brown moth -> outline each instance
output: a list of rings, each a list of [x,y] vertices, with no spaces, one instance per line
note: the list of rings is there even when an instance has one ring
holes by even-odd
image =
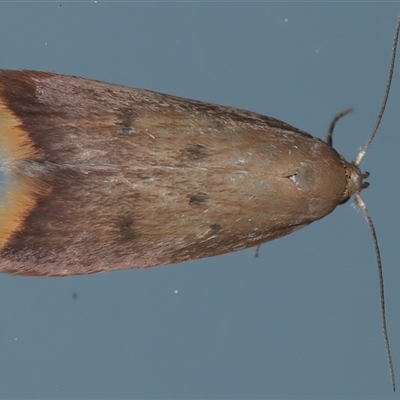
[[[358,167],[345,161],[333,148],[321,140],[278,120],[250,112],[91,80],[45,72],[1,70],[0,75],[0,90],[1,148],[6,181],[6,193],[2,199],[0,237],[0,271],[14,274],[46,276],[84,274],[121,269],[147,267],[206,257],[251,247],[288,234],[329,214],[342,202],[363,188],[363,176]]]
[[[386,328],[382,271],[375,233],[369,215],[359,193],[368,185],[364,180],[369,174],[361,172],[359,165],[376,131],[388,97],[387,89],[377,125],[355,162],[348,162],[331,146],[331,136],[335,119],[325,142],[276,119],[251,112],[87,79],[47,72],[0,70],[0,152],[5,182],[0,201],[0,272],[22,275],[45,276],[66,276],[168,264],[217,255],[259,245],[291,233],[329,214],[354,194],[370,225],[377,251],[384,336],[394,390],[394,374]],[[399,26],[398,21],[388,87],[392,76]]]

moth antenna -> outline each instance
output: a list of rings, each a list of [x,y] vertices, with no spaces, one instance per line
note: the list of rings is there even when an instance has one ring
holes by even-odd
[[[380,300],[381,310],[382,329],[389,367],[392,384],[393,392],[395,392],[396,388],[394,367],[393,365],[390,347],[386,321],[385,302],[384,289],[383,272],[380,251],[377,237],[376,233],[371,217],[365,204],[361,196],[357,193],[355,196],[356,202],[363,212],[369,226],[371,233],[375,250],[377,262],[379,281]]]
[[[332,137],[335,125],[338,120],[348,114],[353,111],[353,108],[348,108],[339,113],[335,115],[331,121],[330,126],[329,124],[328,132],[324,140],[328,145],[332,147],[333,142]]]
[[[384,339],[392,385],[393,393],[396,389],[395,376],[387,329],[385,303],[383,273],[381,258],[376,232],[371,218],[367,208],[360,194],[355,192],[355,198],[358,205],[362,210],[370,229],[376,254],[379,282],[381,313],[382,327]],[[391,86],[395,63],[398,41],[400,30],[400,12],[399,14],[395,31],[394,39],[392,49],[392,54],[386,88],[379,113],[371,133],[368,138],[366,143],[357,156],[354,165],[359,166],[376,134],[384,113],[389,95]],[[325,140],[328,145],[332,146],[332,136],[335,125],[339,119],[351,112],[353,108],[349,108],[334,116],[330,124]],[[370,175],[364,174],[363,179]]]
[[[362,210],[370,228],[376,253],[379,281],[382,327],[385,345],[391,378],[393,391],[396,391],[395,376],[387,331],[384,292],[383,273],[380,252],[376,232],[373,223],[366,206],[358,192],[355,196],[357,203]],[[376,134],[384,113],[389,95],[394,69],[399,35],[400,31],[400,12],[396,26],[392,50],[392,54],[386,88],[379,113],[371,133],[368,138],[366,143],[358,154],[354,163],[355,166],[359,166]]]
[[[393,74],[395,63],[398,41],[400,29],[400,12],[399,14],[397,24],[396,26],[394,39],[392,49],[392,54],[389,71],[387,83],[384,96],[379,113],[374,126],[371,133],[368,138],[366,143],[358,154],[356,159],[353,165],[359,166],[369,147],[377,131],[384,113],[390,91]]]

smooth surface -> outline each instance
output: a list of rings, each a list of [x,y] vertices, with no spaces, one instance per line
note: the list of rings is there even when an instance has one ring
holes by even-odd
[[[171,266],[70,278],[25,278],[0,275],[0,398],[393,398],[381,331],[376,263],[369,231],[362,215],[348,202],[328,217],[288,237],[262,246],[257,260],[250,251]],[[383,96],[398,8],[397,3],[112,3],[91,2],[12,3],[0,3],[0,67],[5,68],[30,68],[66,73],[248,109],[278,118],[323,138],[333,115],[352,105],[355,112],[338,123],[333,145],[348,159],[353,159],[371,131]],[[399,62],[383,123],[361,167],[371,172],[370,187],[362,193],[375,223],[384,263],[388,326],[395,366],[400,384],[400,326],[399,183],[400,114],[400,66]]]

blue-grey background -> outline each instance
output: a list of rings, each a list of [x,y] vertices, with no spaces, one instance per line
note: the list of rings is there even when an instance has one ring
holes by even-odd
[[[292,235],[262,246],[259,259],[254,259],[252,250],[170,266],[69,278],[35,278],[0,275],[0,398],[393,398],[382,336],[375,257],[369,231],[362,214],[348,202],[328,217]],[[393,35],[400,3],[124,2],[0,2],[0,68],[49,70],[138,87],[248,109],[278,118],[323,138],[332,115],[352,105],[356,111],[339,122],[333,144],[349,160],[353,159],[373,126],[382,99],[390,58]],[[400,278],[399,227],[400,64],[396,71],[388,107],[379,132],[361,167],[371,172],[371,187],[362,193],[378,231],[384,266],[388,325],[395,365],[400,383]]]

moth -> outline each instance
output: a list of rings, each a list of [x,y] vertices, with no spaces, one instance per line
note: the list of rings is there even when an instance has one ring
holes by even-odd
[[[332,147],[321,140],[278,120],[250,112],[86,79],[44,72],[1,70],[0,75],[0,90],[1,148],[6,187],[0,211],[0,271],[9,273],[46,276],[84,274],[119,269],[147,267],[206,257],[251,247],[288,234],[325,216],[365,186],[359,167],[344,160]]]
[[[354,195],[369,221],[369,215],[359,193],[365,188],[368,174],[361,171],[359,165],[376,131],[372,135],[354,163],[346,161],[331,145],[332,131],[324,141],[279,120],[251,112],[144,90],[49,72],[0,70],[0,146],[2,169],[5,179],[0,201],[0,272],[21,275],[46,276],[67,276],[133,268],[142,268],[213,256],[256,246],[291,233],[327,215]],[[383,319],[386,344],[394,388],[394,377],[385,324]],[[395,43],[396,48],[399,27],[398,22]],[[384,314],[383,286],[381,300]],[[379,251],[378,266],[381,275]]]

